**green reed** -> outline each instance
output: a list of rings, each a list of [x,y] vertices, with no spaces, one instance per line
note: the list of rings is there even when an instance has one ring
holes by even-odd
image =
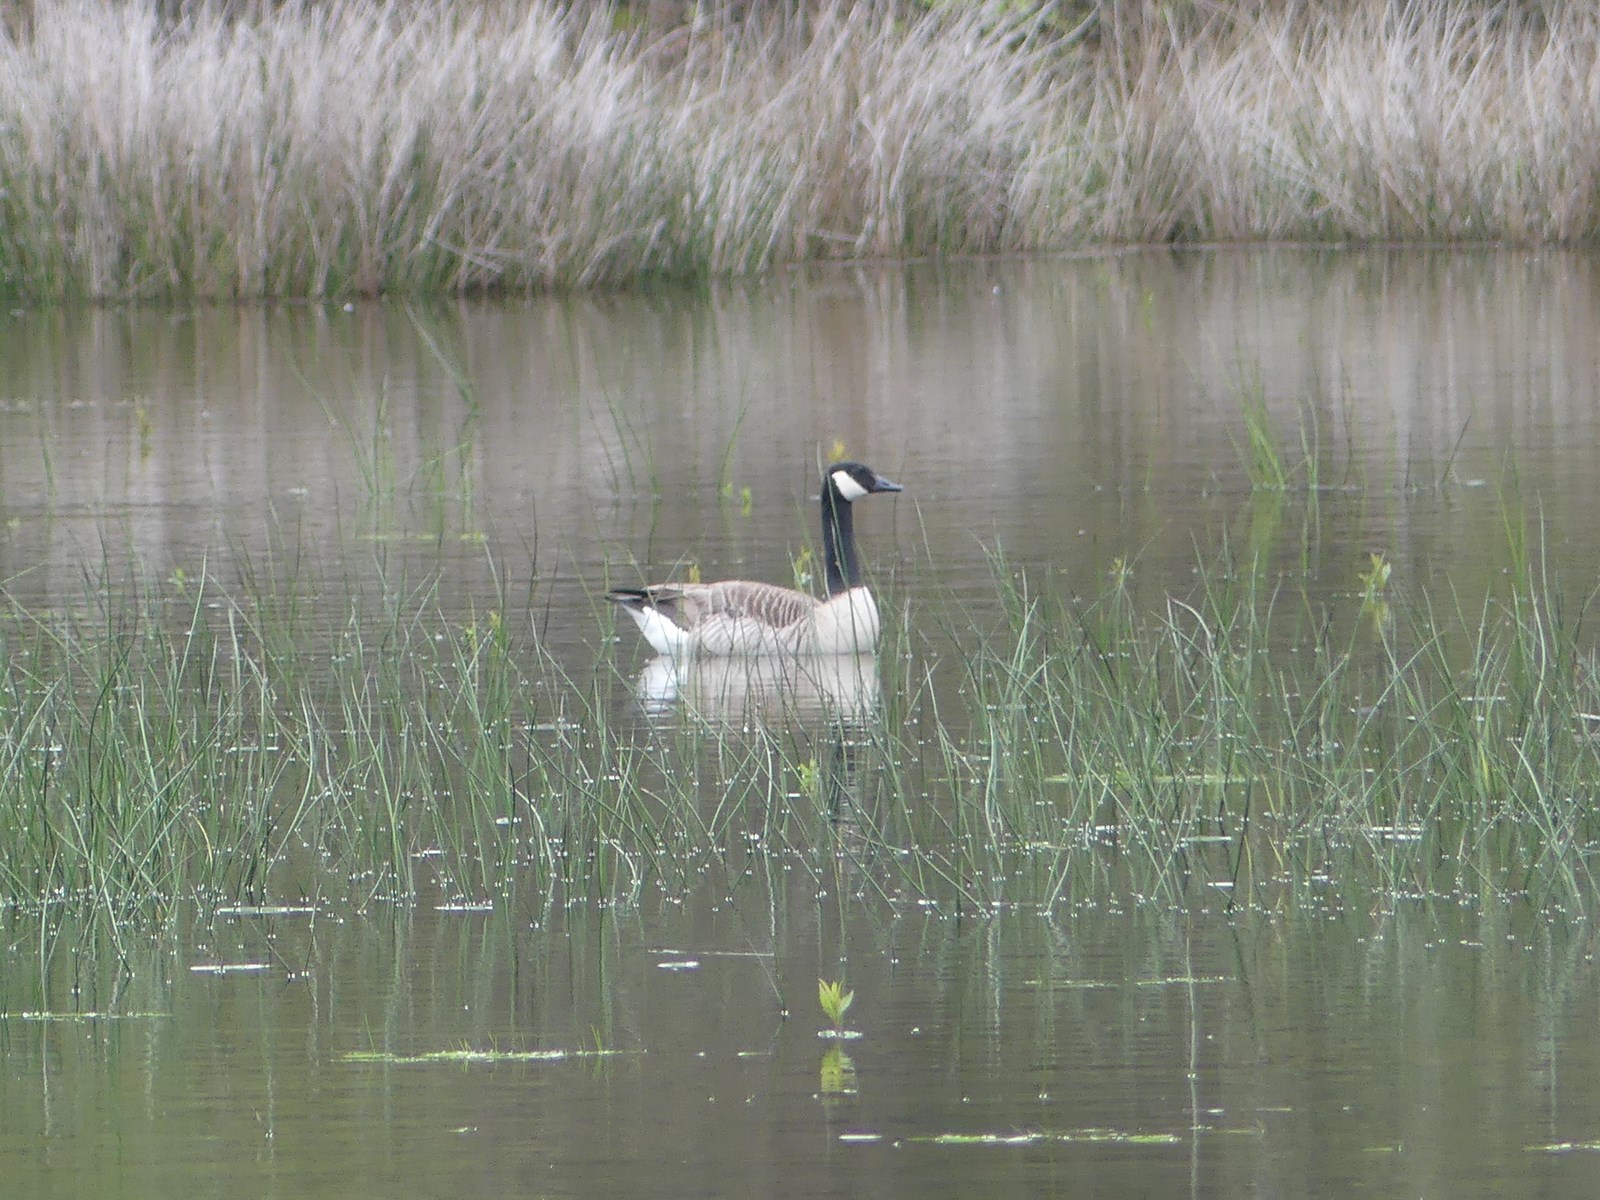
[[[1227,559],[1203,564],[1189,593],[1142,599],[1137,564],[1116,563],[1099,595],[1068,598],[996,555],[994,602],[974,608],[927,596],[917,624],[893,618],[879,662],[882,703],[852,720],[729,717],[681,707],[649,720],[633,698],[633,666],[605,659],[579,676],[531,637],[533,599],[497,595],[479,610],[451,610],[432,582],[389,578],[367,592],[245,565],[233,579],[84,576],[82,594],[51,610],[11,603],[0,624],[0,907],[101,923],[113,933],[165,923],[194,904],[305,903],[362,909],[378,904],[637,905],[652,897],[673,901],[785,877],[844,900],[969,910],[1016,904],[1048,908],[1132,897],[1276,905],[1301,903],[1329,888],[1380,898],[1479,891],[1582,906],[1594,899],[1592,798],[1600,778],[1600,679],[1584,639],[1585,607],[1532,567],[1478,601],[1414,595],[1374,567],[1349,594],[1315,602]]]
[[[1098,895],[1115,869],[1128,891],[1179,899],[1202,860],[1208,880],[1243,900],[1267,893],[1288,895],[1331,869],[1338,885],[1423,895],[1458,886],[1568,899],[1593,897],[1591,799],[1600,776],[1596,678],[1582,634],[1582,612],[1567,613],[1553,580],[1518,576],[1505,596],[1441,609],[1424,597],[1313,603],[1269,588],[1259,573],[1236,574],[1215,566],[1202,571],[1195,595],[1167,598],[1155,613],[1138,611],[1121,572],[1102,595],[1082,604],[1034,594],[1020,581],[1004,579],[1006,625],[966,659],[969,729],[964,739],[941,732],[963,874],[987,900],[1008,899],[1004,881],[1023,859],[1056,881],[1057,895]]]

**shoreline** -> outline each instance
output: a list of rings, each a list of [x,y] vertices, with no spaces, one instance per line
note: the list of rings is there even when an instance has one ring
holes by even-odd
[[[544,3],[458,12],[444,0],[339,0],[238,16],[203,5],[173,24],[146,3],[100,9],[43,0],[23,41],[0,36],[0,289],[10,301],[339,299],[381,295],[512,294],[759,275],[792,265],[1236,245],[1581,247],[1600,243],[1600,12],[1489,20],[1462,0],[1396,16],[1377,0],[1332,14],[1251,16],[1181,32],[1152,20],[1089,44],[1018,41],[972,12],[903,22],[827,6],[803,23],[741,24],[650,37]]]

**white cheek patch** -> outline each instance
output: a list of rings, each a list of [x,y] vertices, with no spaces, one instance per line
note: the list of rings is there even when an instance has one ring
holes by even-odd
[[[870,493],[848,472],[841,469],[832,473],[831,478],[832,485],[843,499],[848,502],[853,502]]]

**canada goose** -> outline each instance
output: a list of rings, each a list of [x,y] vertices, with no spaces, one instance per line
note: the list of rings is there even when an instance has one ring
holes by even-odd
[[[801,591],[760,582],[733,580],[708,583],[659,584],[640,588],[614,588],[605,597],[625,608],[652,646],[660,654],[754,655],[787,653],[850,654],[873,651],[881,626],[876,603],[861,578],[853,534],[852,502],[874,493],[902,491],[901,487],[859,462],[836,462],[825,471],[820,501],[827,599],[821,601]]]

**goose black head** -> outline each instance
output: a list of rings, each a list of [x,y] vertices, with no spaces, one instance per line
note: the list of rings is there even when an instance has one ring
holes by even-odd
[[[830,465],[825,472],[825,484],[835,497],[848,503],[874,493],[903,491],[902,486],[881,475],[872,468],[859,462],[841,461]]]

